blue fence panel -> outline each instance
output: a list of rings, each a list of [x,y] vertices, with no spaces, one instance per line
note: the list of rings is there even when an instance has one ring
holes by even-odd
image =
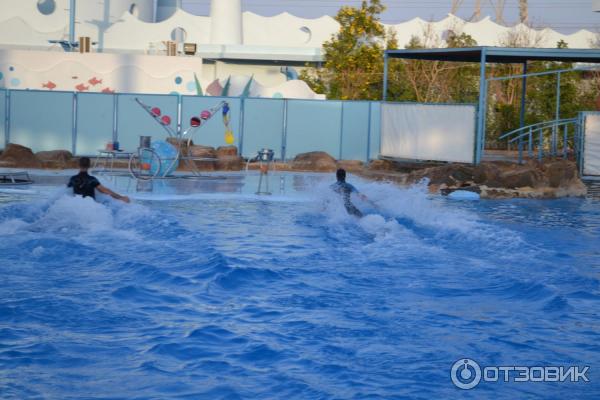
[[[285,158],[290,159],[301,153],[313,151],[325,151],[335,158],[339,158],[342,120],[342,101],[336,101],[288,100],[286,139],[285,145],[286,149]]]
[[[116,96],[118,117],[117,120],[117,139],[121,148],[125,150],[130,151],[137,149],[139,145],[139,136],[152,136],[152,141],[165,140],[170,135],[140,107],[135,100],[137,98],[150,107],[156,107],[160,108],[162,115],[168,115],[171,119],[171,128],[176,129],[177,125],[178,111],[178,96],[174,95],[166,95],[120,94]]]
[[[113,141],[113,116],[115,95],[92,93],[82,93],[77,95],[77,114],[76,125],[77,129],[76,150],[76,155],[96,155],[98,149],[104,149],[107,142]]]
[[[356,160],[367,161],[367,150],[369,138],[370,121],[369,120],[369,102],[343,102],[343,124],[341,144],[341,150],[340,159],[349,160]]]
[[[183,129],[187,129],[190,125],[190,119],[194,116],[199,116],[203,110],[207,110],[216,106],[222,101],[228,101],[230,108],[230,127],[233,132],[235,140],[234,145],[240,147],[240,128],[241,102],[240,98],[205,97],[199,96],[182,96],[182,125]],[[193,141],[196,144],[215,147],[226,146],[225,137],[225,129],[221,115],[221,110],[219,114],[200,127],[194,135]]]
[[[228,101],[231,109],[231,119],[230,126],[234,133],[236,144],[244,157],[253,157],[258,149],[267,147],[275,150],[277,158],[291,159],[299,153],[311,151],[325,151],[336,158],[365,160],[378,158],[380,152],[381,130],[381,104],[377,102],[356,102],[235,98],[161,95],[125,94],[114,95],[90,93],[77,93],[76,138],[73,142],[73,92],[26,91],[16,90],[10,91],[10,115],[5,119],[6,99],[6,90],[0,90],[0,141],[4,139],[30,147],[35,151],[60,149],[75,150],[76,155],[93,155],[113,138],[113,121],[116,101],[117,123],[116,138],[125,150],[137,149],[140,135],[150,135],[155,140],[163,140],[169,135],[135,101],[136,96],[151,107],[160,107],[162,114],[171,116],[171,128],[176,129],[179,109],[183,131],[188,128],[190,118],[217,105],[223,100]],[[225,145],[223,122],[220,113],[196,131],[195,143],[216,147]],[[8,119],[10,125],[7,132],[4,122]]]
[[[4,149],[6,141],[6,114],[6,95],[7,91],[0,89],[0,148]]]
[[[369,158],[370,160],[378,158],[380,154],[381,132],[381,102],[371,102],[371,125],[369,145]]]
[[[27,91],[11,91],[10,100],[10,142],[30,147],[34,152],[61,149],[72,151],[73,115],[73,92]]]
[[[257,151],[263,148],[274,149],[276,158],[281,158],[282,152],[284,125],[284,115],[285,101],[272,99],[250,99],[244,99],[243,157],[252,157],[256,156]]]

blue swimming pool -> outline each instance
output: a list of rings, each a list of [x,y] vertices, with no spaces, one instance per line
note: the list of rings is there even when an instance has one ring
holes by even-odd
[[[194,180],[162,181],[144,189],[128,178],[107,178],[106,184],[137,199],[132,205],[72,198],[53,185],[34,186],[27,192],[0,192],[0,398],[97,399],[292,399],[571,398],[600,398],[600,202],[589,200],[455,202],[428,195],[423,187],[407,189],[349,178],[379,206],[359,205],[370,214],[361,220],[348,217],[327,188],[332,176],[315,174],[272,174],[270,198],[254,196],[258,177],[229,174]],[[465,357],[485,366],[590,366],[588,383],[552,383],[484,382],[468,392],[454,387],[449,373],[453,364]]]

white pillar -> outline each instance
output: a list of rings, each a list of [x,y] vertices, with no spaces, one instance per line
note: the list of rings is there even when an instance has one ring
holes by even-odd
[[[220,45],[229,44],[243,44],[243,39],[242,34],[243,30],[242,21],[242,4],[241,0],[211,0],[211,43]]]

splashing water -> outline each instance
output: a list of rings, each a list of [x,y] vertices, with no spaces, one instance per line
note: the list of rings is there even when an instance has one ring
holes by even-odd
[[[99,202],[70,196],[63,190],[37,190],[21,201],[8,201],[0,209],[0,391],[5,398],[189,398],[223,399],[244,398],[419,398],[468,396],[497,398],[552,397],[598,398],[600,377],[592,369],[590,384],[487,384],[470,392],[458,392],[450,380],[449,370],[456,360],[467,356],[485,365],[599,365],[597,314],[600,298],[600,268],[597,245],[600,234],[600,204],[583,200],[455,202],[429,195],[423,184],[407,188],[350,179],[373,203],[352,199],[366,215],[360,219],[347,215],[340,198],[329,190],[329,175],[286,175],[287,191],[270,197],[253,196],[253,182],[237,192],[202,193],[202,182],[197,190],[131,194],[137,200],[130,206],[99,196]]]

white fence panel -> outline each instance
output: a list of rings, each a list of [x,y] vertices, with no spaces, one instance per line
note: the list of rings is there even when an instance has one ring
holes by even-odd
[[[583,175],[590,176],[600,176],[600,114],[596,113],[585,113],[584,139],[583,170]]]
[[[381,155],[398,159],[427,160],[470,163],[474,163],[476,136],[475,122],[476,114],[476,107],[472,105],[444,105],[393,103],[383,103],[381,114]]]

